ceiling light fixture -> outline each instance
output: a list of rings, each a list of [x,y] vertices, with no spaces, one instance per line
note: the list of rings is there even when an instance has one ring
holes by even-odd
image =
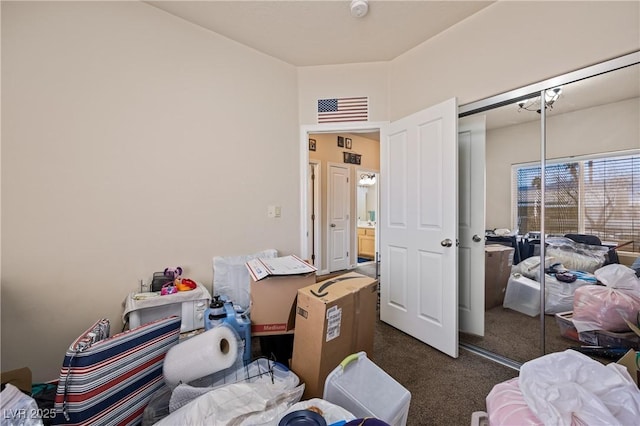
[[[541,112],[541,107],[540,96],[535,98],[527,99],[518,102],[518,113],[522,110]],[[546,109],[552,109],[554,104],[558,99],[563,89],[559,86],[545,91],[545,103]]]
[[[368,1],[366,0],[352,0],[350,5],[351,15],[356,18],[361,18],[365,16],[368,12]]]
[[[375,185],[376,181],[376,177],[373,173],[371,174],[361,174],[360,179],[358,183],[359,186],[371,186]]]

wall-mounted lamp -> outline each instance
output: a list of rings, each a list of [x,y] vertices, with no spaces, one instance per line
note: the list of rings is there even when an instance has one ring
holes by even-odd
[[[522,110],[541,112],[541,106],[540,97],[536,97],[518,102],[518,111]],[[549,89],[545,91],[545,103],[546,109],[552,109],[554,104],[559,98],[562,91],[562,87],[554,87],[556,88]]]
[[[361,174],[360,179],[358,182],[359,187],[360,186],[370,186],[375,185],[376,182],[376,178],[375,174]]]

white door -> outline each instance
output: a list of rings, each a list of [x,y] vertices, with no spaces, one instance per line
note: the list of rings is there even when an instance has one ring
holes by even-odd
[[[349,262],[349,213],[350,201],[349,178],[349,170],[347,167],[335,165],[329,165],[329,171],[327,180],[328,192],[327,213],[328,235],[328,246],[329,272],[347,269]]]
[[[458,209],[459,213],[459,239],[460,243],[458,252],[459,260],[459,326],[461,331],[480,336],[484,336],[484,322],[485,316],[484,303],[485,299],[484,278],[485,255],[484,251],[485,213],[485,116],[461,118],[459,122],[458,139],[459,155],[458,159],[459,195]]]
[[[457,128],[458,116],[456,98],[452,99],[391,123],[386,134],[381,135],[381,206],[379,226],[380,230],[381,291],[380,312],[381,320],[453,357],[458,357],[458,284],[457,239],[458,225]]]

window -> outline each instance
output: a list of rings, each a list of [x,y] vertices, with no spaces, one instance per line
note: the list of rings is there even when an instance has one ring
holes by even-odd
[[[640,252],[640,152],[622,154],[606,154],[609,156],[595,156],[547,161],[545,179],[545,201],[546,205],[545,228],[547,234],[562,235],[569,233],[595,234],[603,241],[612,241],[624,246],[619,248],[624,250]],[[512,208],[513,222],[521,234],[540,230],[541,174],[540,163],[513,166],[513,199]]]

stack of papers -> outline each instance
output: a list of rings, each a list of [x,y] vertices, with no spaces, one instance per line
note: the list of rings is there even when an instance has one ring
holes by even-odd
[[[311,265],[310,265],[295,255],[291,255],[287,256],[274,258],[258,258],[250,260],[246,264],[248,270],[254,281],[258,281],[272,275],[293,275],[304,274],[316,271],[318,269]]]

